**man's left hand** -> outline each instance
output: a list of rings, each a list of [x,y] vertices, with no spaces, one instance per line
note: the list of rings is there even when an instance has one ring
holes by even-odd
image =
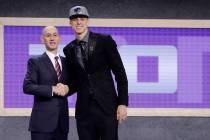
[[[127,116],[127,106],[123,105],[119,105],[117,109],[117,119],[119,122],[120,123],[125,120],[126,120]]]

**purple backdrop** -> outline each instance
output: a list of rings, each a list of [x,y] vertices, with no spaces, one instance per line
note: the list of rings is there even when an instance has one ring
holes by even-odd
[[[157,50],[162,50],[161,47],[166,46],[164,50],[165,53],[160,55],[164,55],[170,60],[170,49],[168,54],[167,46],[172,46],[175,48],[176,52],[177,63],[172,64],[177,66],[177,76],[174,76],[177,81],[172,78],[168,80],[174,80],[176,84],[172,85],[177,89],[173,92],[169,93],[159,92],[161,93],[151,92],[149,93],[136,90],[129,93],[129,107],[140,108],[210,108],[210,36],[210,29],[174,28],[127,28],[115,27],[111,28],[99,27],[91,27],[90,30],[101,33],[111,34],[116,41],[120,50],[125,46],[130,47],[128,51],[135,52],[140,51],[131,46],[139,45],[139,49],[143,46],[149,49],[151,45]],[[40,37],[43,27],[39,26],[4,26],[4,108],[31,108],[33,101],[33,97],[28,95],[23,94],[22,87],[23,80],[27,67],[27,61],[30,55],[34,55],[40,52],[30,51],[30,47],[40,47]],[[138,55],[133,60],[131,53],[128,52],[126,57],[130,62],[135,61],[133,68],[125,59],[126,72],[131,72],[127,69],[137,68],[137,74],[128,73],[129,79],[133,80],[141,86],[141,83],[145,84],[150,83],[158,83],[160,79],[160,68],[170,71],[170,65],[164,62],[160,62],[159,55],[150,56]],[[58,29],[62,38],[61,42],[61,46],[63,46],[73,39],[73,34],[70,27],[58,27]],[[69,103],[70,107],[74,107],[76,95],[69,98]],[[167,85],[163,85],[159,90],[166,88],[167,90]],[[129,85],[129,89],[136,88],[132,85]],[[156,89],[151,86],[151,91]],[[156,51],[152,51],[153,55]],[[164,65],[160,65],[160,63],[164,63]]]

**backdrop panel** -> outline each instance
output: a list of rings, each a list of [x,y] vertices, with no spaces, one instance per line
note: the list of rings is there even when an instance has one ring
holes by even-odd
[[[131,27],[131,25],[123,27],[109,24],[111,25],[109,27],[103,26],[97,26],[91,25],[90,30],[91,31],[108,34],[111,34],[117,44],[127,73],[129,84],[129,107],[132,114],[136,115],[143,110],[155,109],[153,116],[159,110],[166,109],[166,111],[175,110],[182,111],[187,108],[189,110],[204,112],[201,116],[209,116],[210,100],[210,43],[210,29],[208,28],[180,27],[143,27]],[[23,80],[27,67],[27,61],[30,56],[42,54],[45,50],[45,46],[40,42],[40,36],[44,26],[33,24],[35,25],[10,25],[6,24],[2,26],[3,50],[3,84],[1,97],[2,99],[2,114],[4,115],[13,110],[18,114],[22,114],[17,110],[26,109],[26,110],[31,109],[33,102],[33,96],[23,94],[22,87]],[[74,35],[70,27],[58,23],[57,26],[61,36],[60,53],[63,55],[62,51],[64,46],[74,39]],[[69,98],[69,105],[73,110],[75,103],[76,95]],[[176,116],[181,114],[177,113]]]

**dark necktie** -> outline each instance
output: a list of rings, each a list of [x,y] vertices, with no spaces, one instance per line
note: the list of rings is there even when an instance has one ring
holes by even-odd
[[[86,62],[88,58],[88,56],[87,52],[88,54],[87,49],[87,42],[83,41],[80,41],[79,44],[81,48],[81,52],[83,57],[83,60],[84,58]]]
[[[58,58],[60,57],[56,56],[55,59],[55,69],[58,79],[59,80],[60,80],[61,74],[61,70],[60,66],[58,62]]]
[[[85,46],[86,48],[86,42],[82,41],[78,42],[76,49],[76,53],[77,59],[80,65],[85,69],[86,69],[86,61],[87,63],[85,48],[86,50]]]

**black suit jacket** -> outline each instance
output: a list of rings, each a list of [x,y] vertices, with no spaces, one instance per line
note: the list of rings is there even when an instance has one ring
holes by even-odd
[[[28,61],[28,66],[23,85],[23,89],[24,93],[34,95],[34,102],[31,115],[29,127],[29,130],[35,132],[50,132],[54,131],[58,123],[59,118],[60,116],[61,123],[60,121],[61,127],[63,132],[68,132],[69,128],[69,119],[68,104],[67,97],[52,96],[52,86],[57,84],[58,82],[63,84],[70,85],[68,71],[66,65],[66,61],[64,57],[61,57],[62,67],[62,71],[60,80],[58,81],[57,77],[56,72],[52,63],[46,53],[42,54],[42,55],[32,58],[31,57]]]
[[[89,93],[92,92],[95,98],[105,113],[110,114],[116,114],[116,109],[118,105],[128,105],[128,83],[124,67],[117,49],[117,45],[110,35],[104,35],[90,32],[89,36],[88,45],[88,60],[85,68],[81,66],[77,59],[76,52],[77,44],[75,40],[68,44],[64,49],[64,53],[67,59],[70,70],[71,75],[74,75],[74,80],[77,87],[77,93],[78,91],[76,106],[76,118],[81,118],[88,114],[89,97]],[[111,72],[113,72],[117,86],[117,94],[116,92]]]

